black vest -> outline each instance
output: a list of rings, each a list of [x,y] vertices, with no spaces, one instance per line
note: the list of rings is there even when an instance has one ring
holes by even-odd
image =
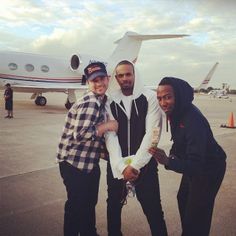
[[[123,157],[136,154],[136,153],[139,148],[143,138],[146,132],[146,125],[145,125],[148,106],[148,102],[145,96],[144,95],[140,95],[139,97],[135,99],[135,103],[133,100],[132,103],[130,122],[128,122],[128,118],[124,112],[120,107],[120,106],[113,101],[111,104],[111,110],[114,117],[118,122],[119,126],[118,131],[118,137],[122,152]],[[125,109],[123,104],[121,101],[120,105]],[[130,139],[128,143],[128,138],[130,132]],[[136,107],[137,107],[138,113],[137,115]],[[130,147],[128,147],[129,142],[130,143]],[[130,128],[128,128],[128,127],[130,123]],[[136,102],[136,106],[135,108],[135,104]],[[129,154],[129,150],[130,148],[130,152]]]

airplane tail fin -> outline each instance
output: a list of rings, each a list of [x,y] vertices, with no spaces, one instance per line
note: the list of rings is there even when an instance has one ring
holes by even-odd
[[[133,32],[126,32],[124,36],[120,39],[114,42],[118,44],[114,51],[111,55],[109,59],[109,61],[111,61],[113,65],[117,64],[118,62],[125,59],[126,60],[132,61],[134,64],[137,60],[137,58],[141,47],[142,41],[146,40],[157,39],[177,38],[181,38],[189,35],[181,34],[177,34],[171,35],[173,34],[167,35],[143,35]]]
[[[217,61],[212,68],[202,82],[197,89],[198,90],[202,89],[206,89],[208,84],[209,84],[210,81],[219,63]]]

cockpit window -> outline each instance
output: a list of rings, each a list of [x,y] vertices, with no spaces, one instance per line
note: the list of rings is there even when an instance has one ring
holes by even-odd
[[[41,67],[41,71],[46,73],[47,72],[49,71],[49,67],[46,65],[42,65]]]
[[[26,64],[25,67],[26,71],[31,72],[34,70],[34,66],[31,64]]]
[[[10,70],[16,70],[18,68],[17,64],[13,63],[9,63],[8,66]]]

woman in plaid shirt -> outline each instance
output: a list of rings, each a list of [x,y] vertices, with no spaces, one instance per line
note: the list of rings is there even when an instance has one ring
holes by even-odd
[[[109,120],[105,106],[107,98],[105,94],[108,87],[108,77],[105,65],[99,62],[88,64],[84,71],[89,87],[89,92],[76,102],[69,111],[66,118],[65,124],[57,152],[57,158],[59,162],[60,172],[67,191],[67,200],[65,204],[64,225],[64,236],[94,236],[98,235],[96,231],[95,208],[97,203],[100,175],[99,160],[101,156],[107,155],[105,147],[105,141],[104,134],[108,131],[114,135],[118,128],[118,123],[114,120]]]

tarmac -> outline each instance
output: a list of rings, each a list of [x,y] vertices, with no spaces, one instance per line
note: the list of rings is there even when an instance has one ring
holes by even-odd
[[[14,119],[4,119],[5,114],[2,90],[0,96],[0,216],[0,236],[63,236],[63,222],[64,204],[66,197],[66,191],[59,173],[58,166],[55,162],[56,151],[67,111],[64,107],[64,101],[67,95],[55,93],[45,94],[49,103],[44,107],[36,106],[28,94],[14,93]],[[235,204],[236,196],[236,129],[219,128],[223,124],[227,124],[229,115],[232,111],[236,116],[236,96],[229,99],[214,99],[207,96],[195,95],[195,103],[208,119],[212,128],[215,138],[227,153],[227,168],[225,177],[216,199],[210,236],[236,236],[236,208]],[[181,228],[176,197],[181,176],[182,175],[166,170],[160,165],[159,174],[162,204],[167,225],[169,236],[176,236],[181,235]],[[146,236],[151,235],[148,225],[137,198],[128,198],[128,203],[124,206],[122,216],[122,229],[124,236]],[[107,195],[106,178],[106,162],[102,160],[100,164],[102,173],[100,182],[99,199],[96,210],[97,220],[97,229],[100,236],[107,236],[106,225],[106,199]],[[170,136],[163,127],[163,134],[159,146],[168,151],[171,145]]]

